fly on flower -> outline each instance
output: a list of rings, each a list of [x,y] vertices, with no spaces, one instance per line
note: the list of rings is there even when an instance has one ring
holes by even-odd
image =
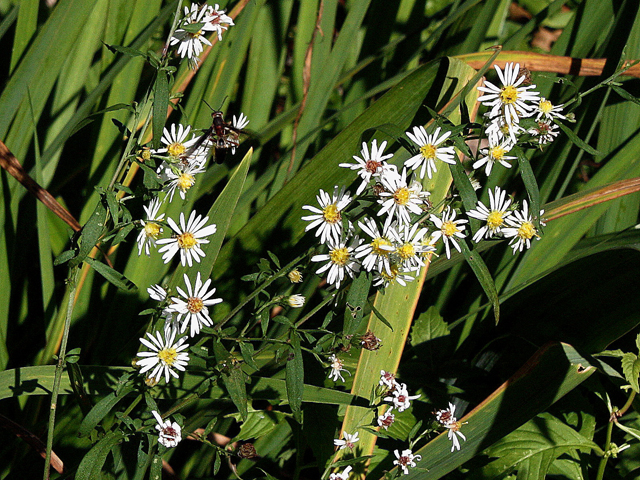
[[[246,116],[242,114],[237,118],[234,114],[232,123],[225,121],[223,113],[218,110],[214,110],[212,114],[212,124],[210,128],[202,134],[188,150],[185,155],[189,156],[204,146],[213,147],[215,150],[215,160],[217,164],[222,164],[226,156],[227,149],[231,149],[233,154],[240,143],[239,139],[241,134],[249,134],[244,129],[249,122]]]

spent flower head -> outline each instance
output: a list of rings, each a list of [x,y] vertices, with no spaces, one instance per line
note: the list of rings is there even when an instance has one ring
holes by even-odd
[[[414,455],[410,449],[404,449],[400,454],[397,448],[394,452],[396,459],[392,464],[399,466],[402,470],[405,475],[409,473],[408,467],[416,468],[416,462],[422,459],[421,455]]]
[[[383,155],[387,142],[383,141],[378,149],[376,138],[374,139],[371,148],[371,153],[369,153],[367,142],[362,143],[361,158],[353,155],[353,159],[356,160],[356,164],[343,163],[339,164],[340,167],[349,168],[353,170],[357,170],[358,175],[363,179],[357,190],[356,195],[362,193],[369,183],[372,178],[380,176],[388,166],[385,160],[393,157],[393,154]]]
[[[181,440],[181,427],[176,422],[172,422],[168,419],[164,421],[157,411],[153,410],[152,413],[157,422],[156,428],[159,434],[159,443],[169,448],[176,447]]]
[[[355,445],[354,444],[359,441],[358,434],[357,430],[354,434],[349,434],[343,431],[343,439],[334,439],[334,445],[339,447],[339,451],[346,448],[353,449]]]

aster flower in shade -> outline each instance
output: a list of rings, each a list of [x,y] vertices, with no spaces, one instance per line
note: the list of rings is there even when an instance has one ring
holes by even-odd
[[[342,231],[342,211],[348,206],[352,199],[349,192],[345,192],[344,186],[340,189],[335,185],[332,197],[321,189],[319,194],[316,198],[321,208],[308,205],[301,207],[314,213],[313,215],[302,217],[302,220],[312,222],[304,229],[307,231],[317,228],[315,236],[320,236],[320,242],[324,244],[331,240],[335,242],[340,242]]]
[[[146,220],[140,220],[140,222],[143,227],[138,236],[137,239],[139,255],[141,255],[144,249],[146,256],[150,256],[150,246],[156,246],[156,241],[159,234],[162,233],[163,229],[159,222],[164,220],[164,214],[157,215],[161,204],[157,198],[152,200],[148,206],[142,206],[146,214]]]
[[[240,113],[239,117],[234,116],[233,114],[232,125],[235,129],[240,130],[244,129],[249,123],[250,122],[246,116],[242,113]],[[236,145],[232,144],[231,149],[233,155],[234,153],[235,155]]]
[[[410,273],[418,270],[414,269],[406,269],[402,264],[395,262],[391,263],[389,273],[384,270],[375,272],[373,279],[373,286],[377,287],[382,286],[386,289],[391,283],[396,282],[402,286],[406,286],[407,282],[413,281],[415,278],[415,274]]]
[[[411,187],[407,184],[406,173],[406,169],[403,169],[402,174],[398,174],[396,170],[388,170],[381,178],[381,182],[386,191],[380,193],[378,201],[382,206],[378,212],[378,215],[388,215],[383,228],[388,228],[395,219],[400,227],[411,223],[410,213],[419,214],[423,213],[421,206],[424,204],[423,199],[430,194],[422,190],[420,185],[416,182],[412,183]]]
[[[400,384],[395,380],[396,376],[394,373],[385,371],[386,370],[381,370],[381,374],[379,384],[381,386],[385,386],[390,389],[394,389]]]
[[[386,431],[394,422],[395,420],[395,416],[391,411],[393,410],[388,410],[382,415],[378,416],[377,421],[379,427],[383,427]]]
[[[358,434],[357,430],[353,435],[343,432],[343,439],[334,439],[334,445],[339,446],[339,450],[346,448],[353,449],[355,443],[359,441]]]
[[[346,276],[353,277],[354,273],[359,271],[360,265],[354,257],[354,250],[361,242],[356,236],[348,247],[346,242],[342,242],[336,243],[332,241],[328,242],[329,253],[325,254],[315,255],[310,260],[314,262],[320,262],[327,261],[327,263],[316,271],[319,276],[328,270],[327,281],[328,283],[338,288]]]
[[[537,114],[535,120],[540,121],[541,119],[546,120],[553,120],[554,118],[565,119],[567,118],[562,114],[563,104],[555,106],[548,100],[543,97],[541,97],[535,111]]]
[[[156,429],[159,433],[159,443],[169,448],[176,447],[181,440],[181,427],[176,422],[172,422],[168,419],[164,421],[158,412],[154,410],[151,412],[157,422]]]
[[[380,272],[385,272],[391,276],[390,263],[390,254],[396,250],[389,237],[393,235],[398,235],[394,231],[393,225],[385,228],[381,234],[375,221],[370,218],[365,218],[364,222],[358,222],[358,224],[373,240],[369,243],[365,243],[357,247],[355,251],[355,258],[359,259],[363,257],[362,265],[368,272],[375,268]]]
[[[301,283],[303,279],[303,276],[300,271],[297,268],[292,270],[287,274],[287,276],[291,283]]]
[[[339,377],[343,383],[345,380],[341,373],[341,372],[345,372],[350,373],[344,366],[343,361],[338,358],[334,353],[328,358],[331,362],[331,370],[329,374],[329,378],[336,382]]]
[[[211,284],[211,279],[208,279],[203,285],[200,273],[198,271],[193,289],[188,274],[184,274],[184,281],[187,288],[187,293],[179,287],[176,288],[182,298],[172,297],[173,304],[168,308],[172,311],[177,313],[177,320],[182,322],[180,333],[184,333],[189,325],[190,327],[190,336],[193,337],[198,334],[203,326],[212,326],[213,322],[209,315],[208,307],[222,302],[221,298],[210,298],[215,294],[216,288],[208,289]]]
[[[348,480],[349,474],[351,471],[353,467],[350,465],[346,467],[342,473],[331,473],[329,477],[329,480]]]
[[[483,238],[490,238],[501,233],[501,229],[505,225],[505,221],[511,216],[511,212],[507,210],[511,203],[511,199],[506,198],[506,191],[496,187],[494,192],[489,190],[490,207],[488,209],[480,200],[475,209],[471,210],[467,213],[469,217],[475,218],[487,223],[479,229],[472,239],[477,243]]]
[[[460,219],[455,221],[456,215],[456,211],[450,207],[447,208],[442,215],[442,220],[433,214],[430,215],[430,219],[435,225],[437,229],[431,236],[433,242],[437,241],[440,237],[443,239],[445,246],[447,258],[450,258],[450,247],[449,243],[451,243],[458,252],[461,252],[461,248],[457,242],[457,238],[464,239],[466,235],[462,233],[465,228],[463,224],[468,223],[468,220]]]
[[[499,163],[507,168],[511,168],[511,164],[506,160],[513,160],[518,157],[505,155],[513,148],[513,144],[509,138],[504,138],[501,140],[494,136],[489,136],[489,147],[480,150],[480,157],[477,161],[473,163],[473,168],[478,169],[485,165],[485,174],[489,176],[495,163]]]
[[[353,155],[353,159],[356,160],[356,164],[343,163],[339,164],[340,167],[349,168],[353,170],[357,170],[358,176],[362,177],[362,181],[356,192],[356,195],[361,194],[367,186],[373,177],[379,177],[387,166],[385,161],[393,156],[393,154],[382,155],[388,142],[383,141],[378,149],[376,138],[374,139],[371,146],[371,153],[369,153],[367,142],[362,143],[361,158]]]
[[[181,263],[183,266],[187,265],[192,266],[194,260],[197,264],[205,254],[200,245],[208,243],[210,241],[204,238],[214,234],[217,228],[215,224],[205,226],[210,217],[203,217],[192,211],[187,222],[185,224],[184,213],[180,213],[180,227],[169,217],[167,221],[175,234],[172,238],[158,240],[157,243],[163,245],[159,250],[160,253],[164,253],[163,258],[164,263],[167,263],[180,251]]]
[[[303,295],[295,294],[288,297],[287,302],[291,308],[301,308],[305,303],[305,298]]]
[[[527,200],[523,200],[523,210],[513,212],[513,216],[506,220],[507,227],[503,228],[502,232],[505,238],[511,238],[509,245],[512,247],[514,255],[518,251],[522,251],[531,247],[531,241],[534,237],[540,239],[538,232],[532,220],[532,216],[528,209]],[[544,209],[539,214],[541,215],[544,213]],[[541,222],[542,226],[545,224]]]
[[[537,126],[530,128],[527,132],[538,139],[538,144],[541,145],[547,144],[553,142],[559,133],[559,127],[555,124],[548,120],[542,120],[537,123]]]
[[[485,132],[488,138],[492,139],[489,143],[498,144],[508,138],[513,144],[517,143],[517,136],[527,131],[517,123],[513,122],[506,122],[504,117],[496,117],[490,120],[490,122],[486,127]]]
[[[137,353],[142,359],[137,361],[137,365],[142,367],[139,373],[144,373],[151,370],[151,373],[147,376],[154,378],[157,382],[161,379],[164,373],[165,380],[168,384],[171,376],[178,379],[178,375],[174,369],[184,371],[189,359],[189,354],[182,351],[188,348],[189,344],[184,343],[187,338],[183,337],[176,342],[175,339],[177,332],[176,330],[164,331],[164,339],[159,331],[155,331],[155,336],[147,331],[148,340],[144,338],[140,338],[141,343],[151,351]]]
[[[409,396],[406,384],[402,383],[400,384],[396,384],[391,396],[384,397],[384,401],[392,403],[392,407],[389,411],[394,408],[399,412],[402,412],[411,406],[411,401],[420,397],[421,395]]]
[[[437,127],[432,135],[428,135],[423,126],[413,127],[413,135],[410,131],[405,133],[412,141],[418,145],[420,153],[412,157],[404,162],[405,167],[415,170],[422,166],[419,174],[420,178],[424,178],[426,169],[427,177],[432,179],[432,174],[437,171],[436,164],[436,160],[451,164],[455,164],[455,152],[454,147],[450,146],[446,147],[439,145],[445,142],[451,134],[450,130],[439,136],[441,128]]]
[[[396,246],[393,256],[406,268],[409,269],[425,266],[423,259],[425,253],[436,251],[435,247],[424,243],[423,241],[428,232],[428,228],[420,227],[419,223],[412,225],[406,225],[398,231],[390,231]]]
[[[224,11],[220,9],[218,4],[215,4],[214,8],[209,6],[209,14],[212,18],[208,21],[213,27],[213,32],[214,30],[217,34],[219,42],[222,40],[222,32],[228,29],[229,26],[233,26],[234,24],[233,20],[230,16],[226,15]]]
[[[408,467],[416,468],[416,462],[422,459],[421,455],[413,455],[411,449],[404,449],[401,454],[397,448],[394,452],[396,459],[392,464],[399,466],[402,470],[405,475],[409,473]]]
[[[485,84],[477,89],[486,94],[478,98],[479,102],[486,106],[491,107],[490,117],[504,116],[506,123],[519,122],[519,118],[531,116],[535,107],[529,103],[539,101],[539,93],[531,90],[536,88],[536,85],[521,86],[526,79],[526,75],[520,75],[520,64],[507,63],[504,72],[496,64],[495,69],[502,84],[502,88],[497,86],[488,81],[483,82]]]
[[[163,188],[167,193],[170,202],[172,201],[175,191],[179,189],[181,200],[185,200],[187,191],[195,184],[195,175],[204,172],[205,170],[203,163],[197,162],[192,162],[181,168],[167,168],[165,171],[165,175],[167,180]]]

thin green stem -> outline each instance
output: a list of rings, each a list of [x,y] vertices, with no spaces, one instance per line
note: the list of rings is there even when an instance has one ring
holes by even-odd
[[[635,399],[636,393],[634,390],[631,390],[631,393],[625,404],[619,411],[617,415],[618,418],[625,414],[627,410],[631,407],[633,400]]]
[[[52,390],[50,408],[47,437],[46,453],[43,479],[48,480],[50,477],[50,468],[55,422],[55,418],[57,406],[57,400],[60,388],[61,379],[65,364],[65,359],[71,318],[74,305],[75,294],[77,287],[77,267],[71,269],[69,277],[69,291],[66,315],[64,326],[62,340],[55,372],[54,381]]]
[[[604,476],[605,467],[609,457],[607,453],[610,448],[611,439],[613,426],[613,422],[609,421],[607,428],[606,439],[603,451],[605,452],[600,461],[597,473],[596,480],[602,480]]]

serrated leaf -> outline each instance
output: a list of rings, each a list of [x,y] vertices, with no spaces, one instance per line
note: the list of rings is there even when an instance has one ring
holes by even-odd
[[[422,343],[444,336],[449,335],[449,327],[434,305],[428,308],[426,312],[421,313],[413,323],[410,334],[410,341],[412,346],[414,347]]]
[[[640,373],[640,360],[636,354],[630,353],[625,353],[621,360],[623,373],[627,382],[628,382],[636,393],[640,393],[639,388],[638,380]]]
[[[302,422],[301,408],[304,391],[304,371],[301,346],[300,345],[300,340],[295,331],[291,331],[290,340],[291,345],[289,351],[290,352],[286,362],[285,371],[286,388],[287,392],[287,398],[295,419],[300,423]]]

